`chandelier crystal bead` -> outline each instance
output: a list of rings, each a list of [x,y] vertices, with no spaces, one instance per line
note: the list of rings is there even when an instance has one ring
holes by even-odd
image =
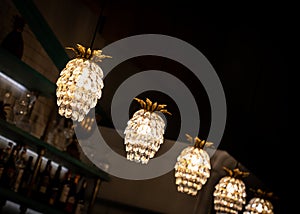
[[[111,58],[110,56],[102,55],[102,50],[93,50],[93,51],[89,48],[87,49],[78,43],[76,48],[66,48],[73,50],[76,54],[76,58],[69,61],[61,72],[59,77],[56,83],[57,87],[56,91],[58,110],[59,114],[67,118],[71,118],[74,122],[75,121],[81,122],[89,111],[96,106],[98,99],[100,99],[102,94],[102,89],[104,86],[102,78],[103,78],[103,72],[96,62],[101,62],[105,58]]]
[[[194,143],[194,146],[188,146],[187,148],[183,149],[179,156],[177,157],[177,161],[174,167],[175,169],[175,174],[177,189],[180,192],[186,193],[190,195],[195,196],[205,183],[210,176],[211,165],[210,162],[210,158],[207,152],[203,148],[207,141],[201,140],[197,137],[193,139],[190,135],[186,135],[190,142]]]
[[[134,113],[132,117],[128,122],[124,132],[125,136],[124,141],[126,154],[126,158],[131,161],[134,161],[138,163],[147,164],[150,158],[153,158],[160,147],[164,140],[165,123],[163,119],[157,112],[160,112],[170,114],[165,108],[167,106],[164,104],[153,103],[150,99],[146,98],[146,102],[140,99],[136,98],[134,99],[139,102],[142,108]]]
[[[267,199],[272,198],[276,199],[276,196],[274,196],[273,192],[265,192],[260,189],[255,190],[251,189],[250,190],[255,194],[253,198],[252,197],[246,206],[245,207],[245,212],[244,210],[243,214],[274,214],[273,209],[273,204]]]
[[[213,192],[214,200],[214,208],[217,213],[225,213],[238,214],[243,208],[246,202],[246,187],[243,181],[237,177],[241,176],[243,177],[248,176],[249,173],[245,172],[242,172],[237,168],[232,171],[225,167],[224,168],[228,173],[229,171],[229,175],[221,178],[219,182],[216,184],[214,194]]]
[[[273,210],[273,206],[271,202],[268,200],[261,198],[260,198],[255,197],[251,199],[245,207],[246,212],[245,210],[243,213],[244,214],[274,214]]]

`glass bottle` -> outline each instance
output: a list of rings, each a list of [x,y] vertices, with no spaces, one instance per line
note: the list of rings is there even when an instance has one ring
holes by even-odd
[[[0,180],[2,175],[2,174],[4,170],[5,165],[4,158],[5,156],[4,149],[1,149],[0,152]]]
[[[22,177],[25,170],[27,159],[27,152],[26,147],[23,147],[21,154],[19,156],[16,161],[16,173],[14,182],[12,187],[13,191],[18,192],[19,187],[21,182]]]
[[[37,193],[39,200],[45,201],[47,200],[48,188],[51,181],[51,174],[52,166],[52,162],[49,158],[43,170],[40,174],[39,182],[37,190],[38,193]]]
[[[31,178],[32,180],[33,170],[33,156],[29,156],[28,160],[27,161],[26,166],[24,170],[20,185],[18,192],[19,192],[24,195],[26,195],[28,191],[30,184]]]
[[[60,164],[56,169],[55,174],[51,182],[51,184],[49,190],[49,197],[48,204],[52,205],[56,205],[58,196],[59,195],[59,191],[61,187],[61,180],[60,178],[62,167]]]
[[[7,146],[4,150],[5,155],[4,156],[4,161],[5,163],[8,159],[12,151],[13,145],[13,143],[12,142],[8,142],[8,145]]]
[[[72,138],[68,139],[69,142],[66,148],[66,152],[71,156],[77,159],[80,159],[80,152],[78,148],[78,141],[74,135]]]
[[[79,173],[78,175],[77,173],[74,177],[69,193],[67,199],[64,210],[67,213],[73,213],[74,208],[75,210],[76,195],[77,191],[77,187],[80,177]]]
[[[62,182],[60,193],[58,201],[58,207],[62,209],[64,208],[67,201],[68,196],[72,185],[72,174],[70,170],[68,170]]]
[[[56,129],[57,123],[57,122],[55,119],[51,121],[48,128],[47,129],[48,133],[47,133],[45,141],[49,144],[52,145],[54,145],[54,137],[56,136],[57,132],[57,127]]]
[[[33,197],[34,194],[37,190],[38,177],[40,170],[42,162],[42,157],[43,157],[45,153],[45,149],[43,148],[41,148],[38,153],[37,159],[36,160],[34,164],[32,177],[30,181],[29,187],[27,193],[27,197]]]
[[[73,182],[71,186],[70,190],[66,203],[64,211],[67,213],[73,213],[73,211],[75,208],[76,197],[77,191],[77,186],[80,178],[80,174],[79,176],[78,174],[74,176]]]
[[[82,184],[79,190],[76,195],[76,203],[75,207],[74,214],[84,214],[85,212],[85,197],[87,185],[87,181],[84,179],[82,182]]]
[[[33,164],[33,156],[29,156],[27,161],[26,164],[21,180],[19,186],[18,192],[23,195],[28,196],[29,194],[30,189],[31,181],[33,177],[34,171],[32,166]],[[27,207],[25,204],[21,203],[20,204],[20,209],[19,207],[20,212],[18,213],[23,214],[27,213]]]
[[[30,133],[31,129],[31,125],[29,120],[31,113],[33,107],[36,100],[36,96],[34,92],[28,92],[24,94],[16,101],[13,109],[14,113],[14,123],[20,128]]]
[[[53,144],[55,147],[62,151],[66,151],[64,150],[66,149],[64,145],[66,140],[64,132],[65,126],[64,127],[65,119],[62,117],[61,117],[57,126],[56,125],[56,129],[53,131],[55,132]]]
[[[5,148],[1,149],[0,162],[0,180],[1,182],[1,178],[5,167],[5,163],[6,163],[11,153],[13,145],[12,142],[9,142],[7,146]]]
[[[1,184],[6,187],[9,188],[11,188],[15,177],[17,168],[16,167],[16,162],[20,148],[21,147],[20,144],[17,144],[13,146],[12,151],[5,165],[3,172]]]
[[[13,107],[15,102],[15,98],[14,97],[10,91],[7,91],[4,95],[3,102],[4,106],[4,110],[6,114],[6,121],[10,123],[13,123],[14,114],[13,111]]]

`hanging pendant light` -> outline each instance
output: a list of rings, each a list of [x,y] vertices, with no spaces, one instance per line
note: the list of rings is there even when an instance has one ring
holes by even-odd
[[[211,165],[210,162],[210,158],[207,152],[203,149],[207,141],[201,140],[197,137],[193,139],[190,135],[186,135],[189,141],[195,145],[186,147],[188,148],[183,149],[179,156],[177,157],[177,161],[175,165],[175,174],[177,189],[180,192],[186,193],[195,196],[205,183],[210,176]],[[208,145],[213,143],[207,143]]]
[[[102,80],[103,76],[103,72],[96,62],[101,62],[105,58],[112,58],[109,56],[103,55],[101,50],[91,50],[89,47],[88,49],[79,44],[78,43],[76,48],[66,48],[76,52],[76,58],[71,60],[67,63],[65,68],[61,71],[60,76],[56,83],[57,87],[56,91],[58,110],[59,114],[67,118],[71,118],[73,121],[77,121],[81,122],[89,111],[96,106],[97,102],[101,97],[102,91],[101,91],[104,85]]]
[[[215,185],[215,190],[213,194],[214,198],[214,208],[217,213],[227,213],[236,214],[243,209],[243,206],[246,202],[246,187],[244,183],[244,182],[239,178],[248,176],[250,174],[247,172],[243,172],[236,168],[233,170],[227,169],[229,168],[224,167],[224,171],[225,169],[229,174],[229,175],[222,178],[220,180],[216,186]]]
[[[148,163],[149,159],[154,157],[155,153],[159,150],[160,146],[164,141],[164,137],[165,123],[163,119],[157,112],[172,114],[165,109],[166,105],[164,104],[158,104],[157,102],[153,103],[150,99],[146,98],[146,102],[138,98],[134,98],[134,100],[138,101],[142,108],[134,113],[131,119],[127,122],[127,126],[124,132],[125,135],[124,142],[126,149],[126,156],[128,160],[133,161],[144,164]]]
[[[256,190],[249,189],[252,190],[254,192],[255,196],[255,197],[252,198],[245,207],[245,212],[244,210],[243,214],[274,214],[273,210],[273,206],[271,202],[266,198],[272,198],[274,197],[272,192],[267,193],[267,192],[262,191],[261,189]]]

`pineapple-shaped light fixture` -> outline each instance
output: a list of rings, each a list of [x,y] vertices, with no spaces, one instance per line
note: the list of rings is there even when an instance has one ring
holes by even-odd
[[[58,110],[60,115],[73,120],[81,122],[90,109],[96,106],[98,99],[100,99],[102,94],[102,89],[104,86],[102,79],[103,77],[103,72],[101,68],[95,62],[100,62],[105,58],[112,58],[109,56],[102,54],[102,50],[91,50],[90,48],[86,48],[79,44],[77,44],[76,48],[72,48],[68,47],[66,48],[75,52],[76,58],[72,59],[67,63],[65,68],[61,71],[60,76],[56,83],[57,87],[56,91]]]
[[[188,148],[183,149],[179,156],[177,157],[177,161],[175,165],[175,174],[177,189],[180,192],[186,193],[195,196],[205,183],[210,176],[211,165],[210,162],[210,158],[207,152],[203,149],[206,143],[208,147],[211,143],[207,143],[203,140],[200,140],[197,136],[193,139],[190,135],[186,134],[188,140],[195,145],[186,147]]]
[[[244,183],[240,178],[245,177],[249,175],[249,173],[247,172],[243,172],[236,168],[233,170],[227,169],[229,168],[224,167],[224,171],[225,170],[230,174],[227,176],[222,177],[215,187],[215,190],[213,194],[214,198],[214,208],[217,213],[225,213],[238,214],[243,208],[243,206],[246,202],[246,187]]]
[[[255,196],[251,199],[245,207],[245,212],[244,210],[243,214],[274,214],[273,210],[273,206],[270,200],[268,199],[274,198],[276,198],[275,197],[272,192],[265,192],[260,189],[257,190],[249,189],[253,191]]]
[[[156,102],[153,103],[150,99],[146,98],[146,101],[136,98],[133,99],[139,102],[142,108],[134,113],[131,119],[127,122],[127,126],[124,131],[125,137],[124,142],[126,151],[126,155],[128,160],[133,161],[144,164],[147,164],[150,158],[153,158],[156,153],[159,149],[161,144],[163,144],[164,140],[165,123],[163,119],[157,112],[163,112],[161,113],[172,114],[165,109],[166,105],[164,104],[159,104]]]

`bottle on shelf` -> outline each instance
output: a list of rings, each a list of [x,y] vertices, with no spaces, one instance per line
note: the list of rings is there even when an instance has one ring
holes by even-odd
[[[0,180],[2,175],[2,174],[4,170],[5,164],[4,158],[5,156],[4,149],[1,149],[0,152]]]
[[[48,197],[48,188],[50,184],[51,180],[52,160],[48,159],[46,164],[43,170],[40,174],[39,177],[39,181],[37,191],[37,195],[39,200],[46,202]]]
[[[74,135],[72,138],[68,139],[69,142],[66,148],[66,152],[76,159],[78,159],[79,161],[80,157],[80,152],[78,148],[78,141]]]
[[[32,180],[33,170],[33,156],[29,156],[27,161],[26,166],[24,170],[20,185],[18,191],[21,194],[26,195],[29,189],[31,178]]]
[[[8,142],[7,147],[4,147],[6,148],[2,151],[5,153],[4,156],[4,161],[5,163],[8,159],[12,151],[13,145],[13,143],[12,142]]]
[[[64,178],[62,182],[61,189],[58,200],[57,206],[61,209],[63,209],[65,207],[68,197],[72,184],[72,173],[69,169],[66,173]]]
[[[17,145],[14,145],[11,153],[6,163],[5,163],[1,179],[1,185],[8,188],[11,188],[16,174],[16,159],[17,159],[20,148],[20,144],[15,144]]]
[[[35,92],[27,92],[23,94],[17,99],[13,108],[14,116],[14,124],[18,127],[30,133],[31,129],[31,125],[29,120],[31,113],[33,107],[36,100],[36,97]]]
[[[84,214],[85,212],[86,202],[86,198],[85,194],[86,194],[87,183],[86,179],[83,179],[81,186],[79,190],[76,195],[76,200],[75,205],[74,214]]]
[[[55,206],[57,202],[58,197],[60,188],[61,188],[61,181],[60,177],[62,168],[61,164],[60,166],[59,164],[56,170],[53,178],[51,182],[51,184],[49,188],[49,197],[48,204],[53,205]]]
[[[65,120],[62,116],[59,120],[58,124],[55,128],[54,133],[53,145],[57,148],[62,151],[65,151],[65,144],[66,138],[64,133],[65,127]]]
[[[76,196],[77,192],[77,188],[80,177],[79,173],[78,175],[77,173],[74,177],[69,193],[67,199],[64,209],[65,212],[68,213],[73,213],[73,212],[75,208]]]
[[[45,139],[44,139],[48,144],[53,145],[54,145],[54,140],[55,136],[57,133],[57,128],[56,130],[57,123],[56,119],[53,119],[50,123],[47,128],[47,132],[45,136]]]
[[[10,123],[13,123],[13,116],[14,118],[13,108],[15,100],[15,98],[12,93],[11,91],[7,91],[4,96],[3,101],[4,109],[6,117],[6,121]]]
[[[6,113],[4,109],[4,104],[2,100],[0,100],[0,119],[2,120],[6,120]],[[1,89],[0,87],[0,91],[1,93]]]
[[[38,177],[40,170],[42,162],[42,157],[44,156],[45,152],[45,148],[41,148],[38,152],[38,155],[36,160],[35,161],[33,169],[32,177],[30,181],[29,187],[26,195],[28,196],[26,197],[33,197],[34,194],[37,190],[37,185],[39,180]]]
[[[40,148],[38,152],[38,155],[36,159],[33,167],[31,171],[31,167],[28,165],[32,165],[33,163],[33,157],[32,159],[32,163],[30,164],[28,163],[26,167],[27,168],[26,172],[28,172],[28,175],[26,175],[26,181],[24,177],[24,179],[22,182],[22,184],[21,193],[25,195],[26,197],[30,198],[34,198],[36,190],[37,190],[37,185],[36,185],[38,180],[37,178],[39,173],[42,162],[42,157],[44,156],[45,152],[45,148]],[[21,214],[25,214],[27,211],[27,206],[22,203],[20,203],[20,209],[19,207],[20,213]],[[30,156],[30,160],[31,158],[33,156]]]
[[[14,156],[16,156],[17,152],[17,147],[15,146],[13,146],[12,142],[9,142],[6,148],[5,148],[1,150],[0,165],[0,186],[2,186],[5,188],[7,188],[11,178],[13,177],[15,172],[14,171],[13,165],[14,163]],[[3,206],[4,207],[6,205],[6,201],[8,201],[4,198],[0,198],[0,213]]]
[[[5,164],[3,162],[3,155],[4,153],[2,149],[0,152],[0,182],[1,180],[1,174],[3,173]],[[6,200],[5,198],[1,198],[0,196],[0,214],[2,211],[1,212],[2,208],[6,205]]]
[[[2,148],[0,152],[1,152],[0,155],[0,180],[1,182],[1,178],[5,167],[5,163],[6,163],[11,153],[13,145],[12,142],[9,142],[7,146],[4,148]]]
[[[26,167],[27,157],[27,150],[25,146],[24,145],[20,155],[19,156],[16,161],[16,173],[12,188],[14,190],[12,191],[18,192],[18,191],[21,181],[23,175]]]

